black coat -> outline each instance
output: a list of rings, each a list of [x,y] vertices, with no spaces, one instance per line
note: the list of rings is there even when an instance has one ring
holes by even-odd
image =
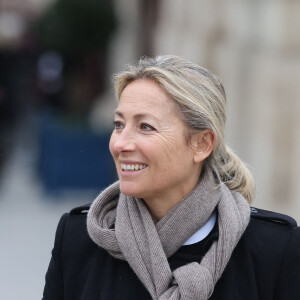
[[[252,208],[251,220],[246,230],[235,249],[223,274],[217,283],[210,299],[215,300],[300,300],[300,229],[292,218],[279,214]],[[149,294],[135,274],[126,262],[115,259],[104,250],[98,247],[88,236],[86,226],[86,215],[89,205],[73,209],[69,214],[62,215],[57,229],[52,257],[46,277],[43,300],[57,300],[61,299],[70,300],[107,300],[120,299],[124,300],[145,299],[151,299]],[[200,252],[217,238],[215,233],[209,236],[204,242],[200,242]],[[195,251],[195,246],[184,246],[179,249],[178,253],[174,255],[173,259],[176,263],[183,257],[179,250],[184,248],[191,252]],[[193,260],[193,255],[189,255],[187,260]]]

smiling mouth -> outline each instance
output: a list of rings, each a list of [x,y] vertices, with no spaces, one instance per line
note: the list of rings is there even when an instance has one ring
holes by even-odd
[[[123,171],[136,171],[141,170],[146,168],[148,166],[145,164],[127,164],[121,163],[122,172]]]

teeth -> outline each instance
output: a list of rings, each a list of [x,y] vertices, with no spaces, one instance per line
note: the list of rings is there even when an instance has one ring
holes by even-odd
[[[140,170],[145,168],[148,166],[145,164],[127,164],[121,163],[121,167],[123,170],[130,171]]]

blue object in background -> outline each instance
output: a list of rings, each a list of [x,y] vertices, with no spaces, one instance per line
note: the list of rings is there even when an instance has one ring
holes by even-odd
[[[39,168],[42,181],[46,189],[50,192],[58,192],[63,190],[78,189],[102,189],[117,179],[114,163],[108,148],[110,134],[98,135],[87,129],[81,129],[64,125],[56,119],[47,117],[41,121],[39,144],[40,149]]]

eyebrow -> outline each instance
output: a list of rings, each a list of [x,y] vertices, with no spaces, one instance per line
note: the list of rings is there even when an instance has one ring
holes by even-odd
[[[134,119],[141,119],[145,117],[151,117],[155,119],[156,120],[161,121],[158,118],[153,115],[148,114],[144,113],[140,113],[133,116]],[[119,110],[115,110],[114,113],[116,115],[121,116],[119,117],[124,118],[124,114],[120,111]]]

